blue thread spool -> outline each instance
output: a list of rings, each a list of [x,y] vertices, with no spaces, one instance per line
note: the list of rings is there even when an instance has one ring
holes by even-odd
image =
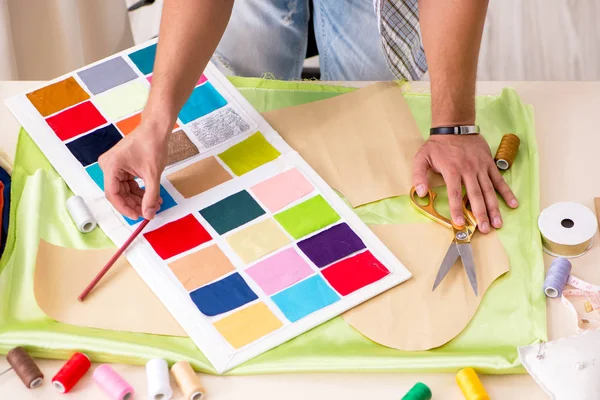
[[[544,284],[544,291],[547,297],[554,298],[561,296],[564,288],[566,285],[571,272],[572,266],[569,260],[561,257],[554,260],[549,269]]]
[[[410,390],[401,400],[430,400],[432,397],[432,393],[428,386],[418,381]]]

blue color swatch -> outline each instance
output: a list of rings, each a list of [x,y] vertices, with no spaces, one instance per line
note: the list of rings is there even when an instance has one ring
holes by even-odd
[[[78,75],[83,82],[93,94],[98,94],[122,84],[137,78],[138,76],[126,61],[121,57],[117,57],[79,72]]]
[[[163,202],[157,212],[157,214],[162,212],[177,205],[175,201],[164,187],[161,184],[160,189],[160,196]],[[142,222],[143,218],[139,218],[135,221],[123,216],[129,225],[134,225],[140,222]]]
[[[88,174],[92,179],[99,187],[103,192],[104,190],[104,177],[103,172],[100,167],[98,163],[95,163],[85,168]]]
[[[179,114],[180,120],[185,124],[197,119],[214,111],[226,105],[227,102],[223,96],[215,89],[213,85],[208,82],[195,88],[187,101],[184,105]]]
[[[294,322],[299,320],[312,313],[338,301],[339,297],[327,284],[320,275],[315,275],[273,296],[272,299],[289,321]]]
[[[67,147],[71,152],[79,161],[84,167],[97,162],[99,157],[114,146],[118,141],[123,138],[115,126],[112,124],[98,129],[90,133],[80,137],[73,141],[66,144]]]
[[[152,45],[136,51],[130,54],[129,53],[129,57],[142,73],[145,75],[152,73],[156,56],[156,52],[157,44]]]
[[[195,290],[190,293],[191,299],[203,314],[209,316],[215,316],[233,310],[258,298],[239,273],[235,273],[230,276]]]
[[[249,222],[266,213],[249,193],[244,190],[228,197],[200,211],[200,213],[213,228],[217,233],[221,235]]]

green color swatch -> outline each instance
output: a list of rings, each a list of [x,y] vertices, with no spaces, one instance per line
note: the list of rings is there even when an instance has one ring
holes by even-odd
[[[273,216],[282,226],[286,231],[296,239],[299,239],[309,234],[325,227],[339,220],[340,216],[336,212],[326,201],[320,194],[310,199]]]
[[[219,155],[221,159],[232,171],[235,175],[240,176],[250,171],[279,157],[280,152],[273,147],[264,137],[260,132],[256,132],[245,140],[231,147]]]
[[[249,222],[266,213],[246,190],[234,194],[200,211],[200,213],[215,230],[221,235],[225,233]]]

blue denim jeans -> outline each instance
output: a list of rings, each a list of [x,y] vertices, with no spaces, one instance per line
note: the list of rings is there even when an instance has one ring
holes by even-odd
[[[271,74],[278,79],[288,80],[300,78],[307,47],[308,23],[310,16],[308,0],[235,0],[232,16],[222,39],[217,48],[213,60],[225,74],[233,75],[259,77],[265,74]],[[316,39],[320,58],[321,80],[390,80],[395,78],[386,65],[372,0],[313,0],[313,14]]]

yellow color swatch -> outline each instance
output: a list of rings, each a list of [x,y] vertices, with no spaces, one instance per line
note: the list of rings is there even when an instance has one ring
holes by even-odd
[[[282,322],[272,313],[264,303],[259,302],[234,313],[214,323],[215,327],[221,334],[234,348],[238,349],[245,346],[278,329],[283,326]]]
[[[249,263],[258,259],[290,243],[290,239],[273,219],[268,219],[263,221],[249,226],[228,236],[226,240],[236,253],[245,263]]]

